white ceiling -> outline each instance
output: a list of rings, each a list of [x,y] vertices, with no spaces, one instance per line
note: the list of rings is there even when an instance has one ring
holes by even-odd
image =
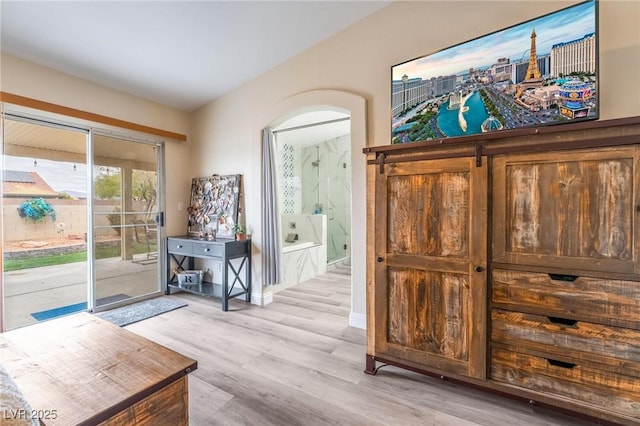
[[[144,1],[27,1],[1,0],[1,47],[3,52],[103,85],[186,111],[194,110],[258,76],[385,6],[392,1],[349,0],[345,1]]]

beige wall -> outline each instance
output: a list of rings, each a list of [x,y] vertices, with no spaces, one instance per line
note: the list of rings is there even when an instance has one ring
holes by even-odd
[[[190,181],[192,172],[188,167],[192,142],[189,136],[191,123],[189,113],[165,106],[74,77],[3,53],[0,59],[0,90],[5,92],[123,120],[168,131],[187,135],[187,142],[167,140],[165,145],[167,190],[165,197],[167,216],[167,235],[183,234],[186,230],[186,212],[177,210],[178,203],[188,204]]]
[[[390,67],[397,63],[459,43],[575,3],[559,1],[409,1],[396,2],[337,35],[321,43],[200,110],[194,116],[193,138],[196,142],[192,155],[195,173],[201,175],[212,173],[243,173],[247,183],[247,221],[253,228],[255,250],[256,280],[259,285],[260,217],[260,128],[275,124],[282,103],[300,94],[325,89],[347,92],[364,98],[367,102],[366,145],[384,145],[389,143],[390,125]],[[640,1],[600,1],[600,107],[602,120],[640,115],[640,85],[636,83],[640,62]],[[365,192],[364,179],[357,179],[353,181],[354,253],[364,253],[364,240],[357,232],[365,233],[364,225],[364,203],[360,197]],[[362,318],[365,312],[364,257],[354,257],[352,264],[353,280],[352,319]],[[356,145],[354,149],[354,168],[364,167],[362,149]],[[294,103],[291,108],[301,107]]]
[[[41,67],[6,55],[2,56],[0,90],[189,135],[189,142],[168,142],[166,151],[167,209],[168,235],[176,235],[185,232],[186,213],[177,211],[178,202],[188,204],[190,178],[215,173],[222,174],[241,173],[245,176],[246,218],[254,237],[254,282],[258,296],[270,291],[260,287],[260,199],[260,129],[278,123],[284,115],[302,107],[305,101],[309,105],[334,105],[350,111],[365,111],[356,99],[366,100],[366,123],[363,115],[362,126],[357,122],[352,161],[357,175],[353,181],[354,251],[362,255],[353,259],[354,284],[352,310],[357,318],[364,318],[364,233],[364,203],[364,156],[360,145],[383,145],[388,143],[390,130],[390,67],[394,64],[459,43],[578,2],[562,1],[397,1],[337,35],[321,43],[191,115]],[[640,2],[601,0],[600,5],[600,99],[601,119],[608,119],[640,115],[640,86],[636,83],[640,62]]]

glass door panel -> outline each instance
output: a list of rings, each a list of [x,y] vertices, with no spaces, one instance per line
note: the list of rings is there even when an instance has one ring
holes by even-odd
[[[160,292],[160,269],[158,252],[160,232],[157,220],[160,216],[158,193],[158,158],[161,145],[151,144],[93,134],[93,183],[94,187],[93,212],[95,282],[94,295],[96,308],[118,303]]]
[[[318,213],[327,215],[327,263],[332,263],[347,258],[349,252],[350,234],[350,185],[348,168],[349,152],[339,150],[336,143],[324,142],[324,143],[304,148],[301,153],[303,165],[300,170],[302,186],[302,206],[301,210],[303,214],[313,214]]]
[[[3,129],[2,188],[2,260],[4,316],[4,328],[7,330],[87,309],[88,256],[87,251],[87,149],[88,132],[61,126],[4,117]]]
[[[350,221],[350,201],[349,197],[351,184],[349,184],[347,164],[349,152],[344,151],[328,151],[327,196],[326,205],[328,206],[327,213],[328,219],[327,224],[327,263],[332,263],[346,258],[348,252]]]

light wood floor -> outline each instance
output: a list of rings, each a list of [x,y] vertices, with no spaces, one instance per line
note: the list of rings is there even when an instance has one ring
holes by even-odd
[[[528,404],[392,367],[382,368],[374,377],[363,373],[365,365],[365,330],[348,327],[350,292],[349,276],[342,270],[337,270],[276,294],[274,302],[262,308],[233,300],[228,313],[222,313],[218,300],[187,294],[171,295],[187,302],[189,306],[125,327],[130,330],[198,360],[198,369],[189,376],[190,418],[192,425],[305,425],[394,425],[446,426],[453,425],[517,426],[522,425],[559,425],[584,426],[590,423],[551,411],[540,412]]]

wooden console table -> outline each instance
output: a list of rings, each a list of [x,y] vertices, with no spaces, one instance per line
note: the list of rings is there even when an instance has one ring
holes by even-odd
[[[195,237],[181,236],[183,237],[167,237],[167,285],[166,294],[170,294],[171,289],[177,289],[205,296],[221,298],[223,311],[227,311],[229,298],[245,295],[245,301],[250,303],[251,293],[251,239],[238,241],[227,239],[206,240]],[[204,281],[194,285],[180,285],[177,277],[172,266],[172,259],[180,269],[194,270],[194,258],[218,260],[222,262],[222,283],[220,284]],[[229,284],[230,272],[233,276],[233,281]],[[241,259],[235,264],[231,261],[235,259]],[[244,278],[241,273],[244,267]],[[187,267],[183,265],[187,260]]]
[[[188,425],[188,391],[187,374],[197,369],[197,362],[176,352],[88,313],[80,313],[25,327],[0,334],[0,362],[11,376],[32,408],[31,413],[13,413],[18,416],[36,416],[43,425],[114,425],[155,424]]]

